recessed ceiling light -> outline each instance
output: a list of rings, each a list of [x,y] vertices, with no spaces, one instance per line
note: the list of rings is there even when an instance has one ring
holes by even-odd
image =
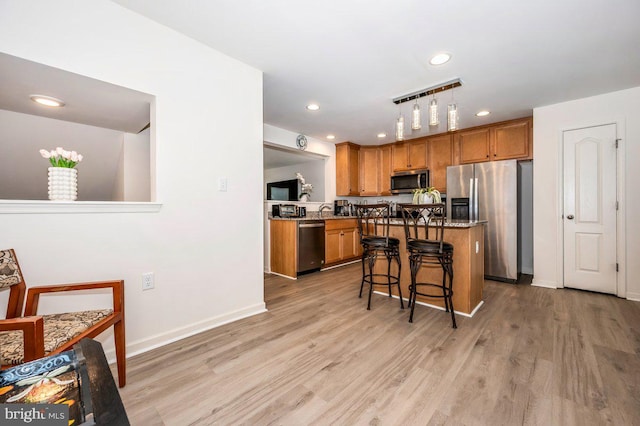
[[[62,107],[66,104],[61,100],[53,97],[41,95],[30,95],[30,99],[35,102],[39,104],[51,107]]]
[[[331,134],[327,135],[326,138],[330,140],[334,140],[335,139],[335,135]]]
[[[443,64],[447,62],[451,59],[451,55],[447,53],[439,53],[431,58],[429,62],[432,65],[439,65]]]
[[[477,111],[476,116],[481,117],[486,116],[490,114],[490,111],[486,110],[482,110],[478,112]]]
[[[378,136],[376,137],[381,138],[385,138],[387,136],[386,133],[380,133],[376,135]]]
[[[316,111],[320,109],[319,105],[315,104],[310,104],[306,106],[307,109],[311,111]]]

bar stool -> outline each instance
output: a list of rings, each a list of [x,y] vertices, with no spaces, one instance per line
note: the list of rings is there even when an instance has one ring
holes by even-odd
[[[356,212],[358,219],[358,225],[362,250],[362,278],[359,296],[361,298],[365,282],[369,284],[369,292],[367,310],[370,310],[371,297],[374,285],[383,285],[388,286],[389,297],[392,297],[391,286],[397,284],[401,309],[404,307],[400,285],[400,279],[401,265],[399,249],[399,239],[389,236],[390,205],[386,203],[374,204],[355,205]],[[387,274],[374,273],[374,267],[379,256],[385,256],[387,263]],[[392,259],[397,263],[397,275],[391,275],[391,269]]]
[[[413,318],[417,295],[433,298],[444,298],[445,312],[451,312],[452,327],[457,328],[453,304],[453,245],[443,241],[444,227],[444,204],[399,204],[403,218],[407,250],[409,254],[411,277],[409,305],[411,309],[409,322],[413,322]],[[442,283],[422,282],[417,282],[417,275],[423,264],[439,264],[442,269]]]

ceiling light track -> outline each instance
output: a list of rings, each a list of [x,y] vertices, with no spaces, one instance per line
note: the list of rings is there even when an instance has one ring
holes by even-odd
[[[399,97],[393,99],[394,104],[399,104],[417,99],[423,97],[431,95],[448,90],[458,87],[462,86],[462,81],[458,78],[455,79],[435,86],[434,86],[418,91]]]

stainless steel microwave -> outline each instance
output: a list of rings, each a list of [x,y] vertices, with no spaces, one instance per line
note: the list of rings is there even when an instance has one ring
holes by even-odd
[[[429,170],[416,170],[400,173],[396,173],[391,176],[391,193],[395,194],[406,193],[411,193],[414,189],[425,188],[429,188]]]

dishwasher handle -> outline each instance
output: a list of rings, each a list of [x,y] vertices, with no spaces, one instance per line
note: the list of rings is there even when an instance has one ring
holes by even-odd
[[[316,228],[325,227],[325,224],[323,223],[301,223],[297,226],[299,226],[299,228]]]

